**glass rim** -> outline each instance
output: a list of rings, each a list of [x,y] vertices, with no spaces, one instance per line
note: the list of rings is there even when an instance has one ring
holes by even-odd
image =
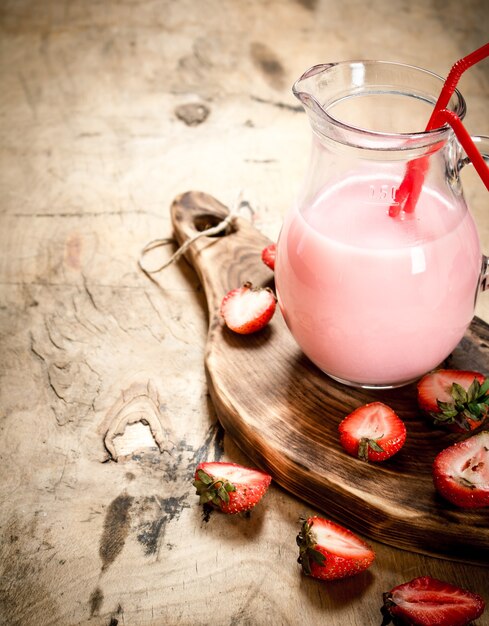
[[[304,91],[299,88],[301,82],[318,74],[325,73],[339,67],[370,66],[388,66],[423,74],[434,79],[440,83],[440,88],[438,94],[428,94],[433,96],[433,107],[436,102],[446,80],[436,73],[418,66],[394,61],[372,60],[349,60],[315,65],[306,70],[293,84],[292,93],[301,101],[307,113],[309,107],[305,102],[312,101],[320,110],[320,115],[325,117],[331,124],[344,130],[362,136],[393,141],[398,140],[410,140],[415,144],[421,141],[425,142],[429,139],[429,144],[439,140],[451,130],[450,124],[445,123],[444,125],[428,131],[424,130],[412,132],[392,132],[372,130],[344,122],[333,115],[311,94]],[[449,108],[462,120],[466,115],[466,102],[460,91],[455,89],[450,99],[456,97],[456,103]],[[409,94],[396,91],[398,95],[409,97]],[[361,97],[361,93],[351,97]]]

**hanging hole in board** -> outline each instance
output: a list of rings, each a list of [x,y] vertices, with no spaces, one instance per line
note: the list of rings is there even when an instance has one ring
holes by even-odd
[[[202,214],[194,217],[194,225],[195,229],[199,232],[203,232],[209,229],[213,228],[217,226],[221,223],[224,218],[222,216],[221,218],[214,215],[206,214]],[[207,236],[212,237],[222,237],[230,234],[230,233],[235,231],[235,229],[231,224],[227,224],[226,228],[215,234],[209,235]]]

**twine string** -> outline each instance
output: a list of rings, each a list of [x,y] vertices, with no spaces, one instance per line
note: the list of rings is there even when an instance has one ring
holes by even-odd
[[[138,259],[138,265],[141,271],[154,281],[151,275],[161,271],[180,259],[195,241],[204,236],[208,237],[218,235],[232,225],[240,213],[243,208],[247,208],[253,218],[254,210],[248,201],[242,199],[242,192],[239,192],[237,200],[225,218],[220,221],[217,225],[208,227],[203,230],[198,232],[182,244],[166,262],[154,269],[149,269],[144,266],[143,261],[146,254],[160,247],[176,243],[176,239],[172,237],[155,239],[147,243],[143,248]]]

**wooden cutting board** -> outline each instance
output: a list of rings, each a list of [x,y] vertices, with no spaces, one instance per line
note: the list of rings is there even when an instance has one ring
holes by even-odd
[[[218,314],[223,294],[249,280],[255,285],[273,286],[273,273],[261,262],[261,250],[271,242],[243,218],[238,218],[224,236],[204,236],[191,244],[185,255],[200,277],[207,298],[209,323],[205,362],[209,388],[219,419],[227,432],[256,465],[269,472],[279,485],[355,531],[384,543],[412,551],[469,562],[489,565],[489,509],[467,510],[459,509],[442,499],[433,488],[431,467],[435,454],[461,437],[430,427],[418,410],[414,385],[395,390],[373,391],[350,388],[337,383],[318,370],[302,353],[289,332],[278,309],[269,326],[255,335],[241,336],[227,330]],[[356,407],[377,399],[392,407],[406,423],[408,435],[404,449],[384,464],[367,464],[345,454],[339,443],[337,428],[340,421]],[[172,205],[171,213],[175,236],[180,244],[228,215],[227,208],[210,196],[199,192],[189,192],[178,197]],[[477,317],[448,362],[448,367],[478,370],[489,375],[489,326]]]

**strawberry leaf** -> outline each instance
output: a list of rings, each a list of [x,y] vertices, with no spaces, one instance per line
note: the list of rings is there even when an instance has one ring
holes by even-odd
[[[309,548],[307,552],[309,558],[317,564],[321,566],[323,566],[326,560],[326,559],[325,555],[318,550],[313,548]]]
[[[467,390],[460,384],[453,382],[450,389],[450,393],[453,399],[452,402],[437,401],[439,413],[430,413],[436,424],[448,425],[451,424],[456,424],[465,430],[471,430],[470,422],[477,422],[483,420],[486,416],[488,412],[489,400],[487,393],[489,390],[489,379],[485,379],[481,386],[478,379],[474,378]]]
[[[467,402],[470,403],[477,399],[479,397],[480,391],[480,384],[478,380],[474,379],[467,391]]]
[[[469,418],[477,418],[477,421],[479,421],[481,417],[482,412],[481,408],[479,404],[475,402],[472,402],[467,405],[467,409],[464,410],[464,415]]]
[[[235,491],[236,487],[230,482],[225,479],[213,477],[202,470],[197,470],[197,478],[192,482],[195,488],[201,504],[206,504],[210,502],[219,507],[221,503],[228,503],[230,499],[229,493]]]
[[[486,395],[489,390],[489,378],[486,378],[482,384],[480,388],[480,395]],[[488,397],[488,402],[489,400],[489,395]]]
[[[374,451],[380,453],[384,452],[384,449],[376,442],[384,437],[383,433],[381,436],[375,439],[364,437],[360,439],[358,450],[358,458],[364,461],[368,462],[369,449]]]
[[[212,493],[208,492],[204,492],[200,494],[200,499],[199,497],[200,504],[205,504],[209,502],[213,499],[213,497]]]
[[[460,426],[463,430],[465,430],[469,431],[470,429],[470,425],[467,418],[466,419],[466,414],[465,412],[463,413],[458,415],[454,420],[454,422]],[[470,412],[469,414],[469,419],[470,417]]]
[[[468,399],[468,393],[459,383],[453,382],[451,389],[451,394],[454,399],[456,403],[458,402],[462,404],[466,403]],[[472,389],[475,382],[477,382],[475,378],[469,389]]]
[[[229,496],[228,492],[225,487],[221,485],[217,490],[217,496],[224,502],[229,502]]]
[[[454,404],[454,403],[443,402],[438,400],[437,403],[440,410],[443,415],[443,417],[454,417],[457,415],[458,411]]]
[[[369,447],[373,450],[379,453],[381,453],[385,450],[377,443],[377,441],[373,439],[370,439],[369,442]],[[380,439],[384,436],[382,434],[382,436],[378,438]]]
[[[303,570],[306,575],[311,575],[311,561],[321,566],[325,564],[326,559],[325,555],[316,549],[317,541],[316,537],[311,529],[312,525],[307,522],[307,520],[303,520],[302,526],[300,531],[296,538],[296,542],[300,549],[299,554],[298,561],[302,566]]]
[[[198,473],[199,480],[206,485],[210,485],[213,481],[212,477],[202,470],[198,470],[197,475]]]

